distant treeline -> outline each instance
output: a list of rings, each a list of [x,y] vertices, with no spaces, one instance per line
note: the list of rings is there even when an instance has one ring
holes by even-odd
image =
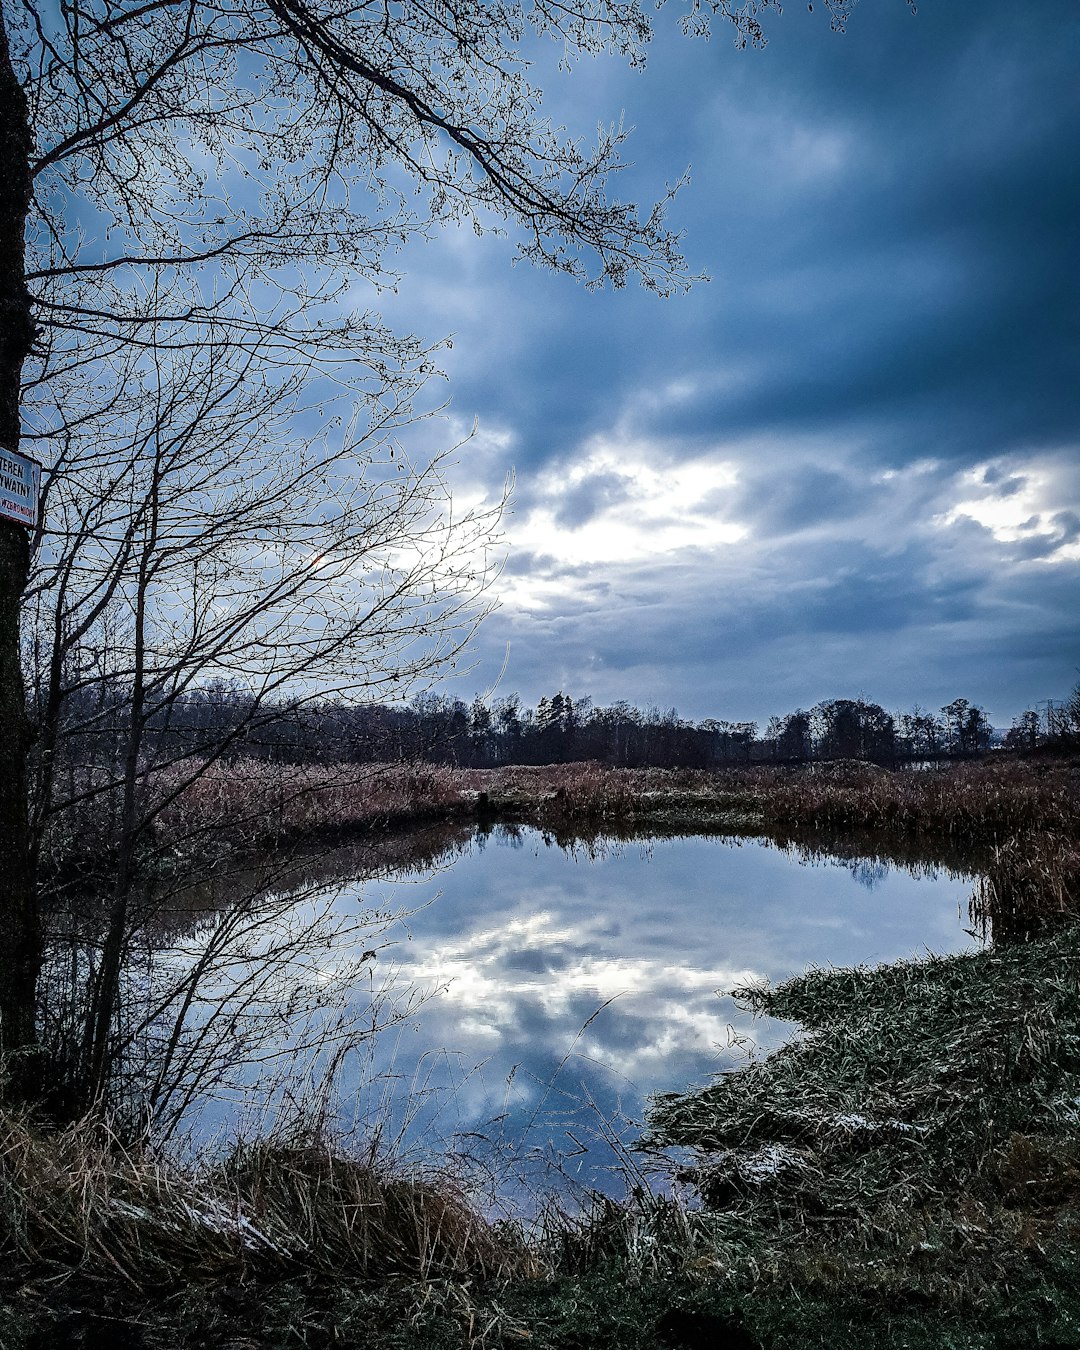
[[[894,714],[865,699],[832,699],[758,723],[709,718],[696,723],[680,717],[675,709],[639,709],[624,701],[601,707],[558,691],[528,709],[517,695],[471,702],[427,692],[407,706],[310,700],[299,706],[258,703],[238,685],[220,682],[186,691],[155,711],[147,729],[158,760],[197,753],[200,745],[214,748],[215,757],[244,756],[289,763],[424,761],[474,768],[593,760],[617,767],[707,768],[750,763],[799,763],[816,760],[853,759],[885,764],[916,760],[972,757],[992,749],[1080,748],[1080,687],[1067,699],[1023,712],[1006,733],[994,730],[982,709],[960,696],[935,712],[919,708]],[[124,730],[124,690],[116,688],[110,700],[119,716],[85,716],[80,757],[101,763],[118,753]]]

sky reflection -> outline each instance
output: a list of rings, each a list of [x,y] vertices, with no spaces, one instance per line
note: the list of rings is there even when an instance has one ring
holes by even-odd
[[[528,1157],[541,1172],[554,1164],[589,1185],[610,1186],[604,1172],[617,1160],[597,1131],[632,1136],[650,1093],[681,1089],[744,1061],[751,1046],[773,1047],[792,1032],[787,1024],[753,1021],[722,993],[755,980],[779,981],[812,965],[851,965],[971,948],[976,941],[966,930],[967,880],[943,874],[921,876],[871,862],[819,861],[812,865],[761,841],[686,838],[567,853],[531,829],[512,835],[495,832],[433,879],[380,885],[377,901],[412,911],[380,958],[401,984],[416,983],[433,994],[409,1022],[366,1048],[367,1062],[349,1067],[342,1082],[342,1114],[404,1132],[406,1143],[437,1146],[459,1133],[473,1154]],[[358,884],[339,898],[344,914],[374,897]]]

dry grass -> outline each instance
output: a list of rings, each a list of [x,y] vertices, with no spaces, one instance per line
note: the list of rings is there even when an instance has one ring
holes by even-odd
[[[401,1174],[368,1160],[349,1157],[322,1139],[272,1140],[238,1148],[228,1160],[194,1172],[146,1154],[129,1154],[99,1126],[81,1122],[61,1132],[43,1132],[21,1114],[0,1111],[0,1248],[10,1271],[82,1275],[144,1291],[185,1281],[212,1281],[240,1276],[277,1277],[295,1270],[366,1277],[395,1275],[424,1280],[439,1277],[478,1282],[527,1272],[530,1259],[523,1243],[477,1214],[449,1178]]]
[[[313,1259],[327,1270],[349,1270],[371,1275],[405,1274],[422,1279],[454,1277],[496,1279],[522,1273],[530,1265],[524,1246],[509,1242],[506,1228],[495,1228],[472,1208],[449,1178],[398,1177],[367,1162],[340,1155],[321,1142],[280,1143],[263,1141],[239,1150],[229,1161],[225,1172],[241,1211],[275,1247],[303,1254],[306,1264]]]
[[[808,1033],[777,1053],[698,1092],[660,1098],[651,1117],[649,1144],[691,1147],[697,1159],[687,1170],[729,1241],[743,1246],[743,1261],[769,1261],[799,1288],[919,1297],[956,1309],[987,1296],[998,1280],[1032,1277],[1051,1250],[1075,1254],[1078,1243],[1075,1203],[1080,1183],[1080,948],[1075,926],[1012,948],[870,969],[812,971],[773,989],[755,986],[736,995],[754,1011],[800,1022]]]
[[[446,813],[463,802],[459,776],[449,767],[429,764],[355,765],[278,765],[250,759],[211,765],[162,814],[159,825],[166,836],[179,840],[194,838],[209,829],[222,832],[236,841],[253,844],[277,837],[324,831],[333,832]],[[157,789],[164,796],[170,786],[162,780]]]

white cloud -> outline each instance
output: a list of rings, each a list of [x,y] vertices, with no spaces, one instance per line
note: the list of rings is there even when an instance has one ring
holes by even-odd
[[[1068,465],[1075,465],[1079,457],[1074,451],[1064,465],[1058,457],[1035,457],[1024,461],[1015,457],[984,462],[958,476],[955,489],[964,495],[937,519],[946,527],[969,519],[984,527],[999,543],[1025,543],[1043,537],[1048,543],[1039,560],[1048,563],[1062,563],[1080,560],[1080,538],[1075,537],[1075,523],[1065,517],[1080,508],[1080,501]]]
[[[620,565],[667,557],[690,551],[717,551],[746,539],[748,526],[728,516],[728,500],[737,480],[737,469],[731,460],[706,456],[674,461],[653,441],[615,434],[591,437],[572,461],[545,470],[535,481],[531,495],[535,503],[509,525],[510,548],[557,558],[562,568]],[[503,596],[513,606],[528,610],[546,609],[559,601],[577,583],[566,577],[534,574],[506,578]]]
[[[575,1052],[590,1055],[629,1077],[671,1053],[712,1049],[725,1040],[728,1022],[716,998],[717,991],[761,980],[761,972],[746,968],[671,963],[669,951],[658,957],[637,954],[604,955],[605,941],[600,920],[565,923],[547,909],[447,940],[412,948],[404,972],[419,984],[445,987],[440,999],[441,1015],[455,1022],[458,1034],[493,1043],[525,1022],[525,1009],[539,1009],[565,1035],[566,1018],[576,1004],[593,1001],[597,1010],[610,1000],[618,1000],[620,1021],[636,1012],[641,1025],[654,1027],[655,1033],[630,1046],[607,1044],[602,1014],[574,1046]],[[521,954],[537,956],[540,969],[522,969]]]

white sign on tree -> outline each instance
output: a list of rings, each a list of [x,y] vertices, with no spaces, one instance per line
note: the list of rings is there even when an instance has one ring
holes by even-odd
[[[5,446],[0,446],[0,518],[11,520],[33,529],[38,523],[39,510],[41,467],[37,461]]]

